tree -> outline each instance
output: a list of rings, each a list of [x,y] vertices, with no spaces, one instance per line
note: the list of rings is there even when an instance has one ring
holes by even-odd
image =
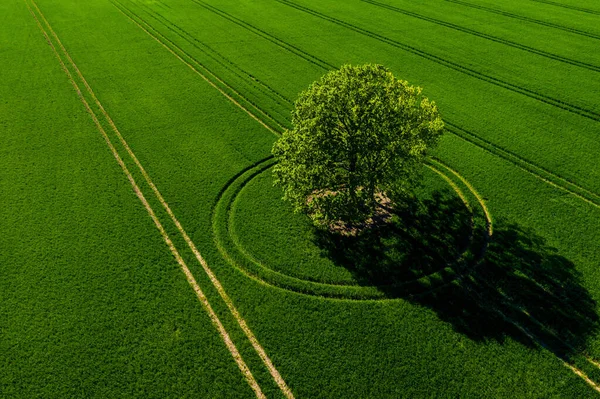
[[[382,199],[397,200],[406,196],[417,181],[418,172],[428,150],[437,144],[444,126],[435,103],[421,95],[422,90],[394,77],[390,70],[381,65],[368,64],[361,66],[346,65],[337,70],[329,72],[299,95],[292,113],[293,129],[285,131],[280,139],[274,144],[273,153],[278,162],[274,168],[275,184],[283,187],[284,199],[291,201],[295,211],[306,213],[317,226],[324,227],[337,223],[357,226],[375,215]]]

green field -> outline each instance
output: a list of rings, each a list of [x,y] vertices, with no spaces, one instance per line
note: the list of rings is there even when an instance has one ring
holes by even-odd
[[[600,3],[590,0],[319,0],[5,0],[0,3],[0,398],[141,397],[243,398],[248,397],[344,398],[495,397],[578,398],[600,396],[600,162]],[[398,222],[377,238],[332,240],[315,233],[304,216],[294,215],[271,180],[271,146],[287,126],[296,95],[332,68],[369,62],[383,64],[435,100],[446,123],[444,137],[426,167],[417,193],[421,207],[405,211]]]

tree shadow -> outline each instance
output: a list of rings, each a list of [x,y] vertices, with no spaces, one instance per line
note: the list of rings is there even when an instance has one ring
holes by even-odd
[[[344,235],[323,230],[315,230],[315,239],[317,244],[330,259],[351,271],[356,281],[363,285],[376,285],[388,290],[387,295],[394,296],[402,291],[393,287],[400,287],[405,283],[433,273],[456,261],[469,246],[472,233],[471,214],[460,199],[449,191],[435,191],[431,198],[420,201],[408,201],[402,208],[394,210],[391,221],[364,230],[358,235]]]
[[[476,341],[493,340],[501,342],[510,337],[532,347],[543,346],[565,359],[584,350],[588,339],[598,332],[599,324],[596,303],[582,283],[582,279],[573,262],[562,256],[534,231],[503,220],[495,221],[493,234],[488,242],[482,242],[485,253],[463,253],[472,241],[477,245],[477,237],[470,236],[472,229],[468,212],[460,200],[444,192],[438,192],[418,206],[411,206],[401,210],[390,224],[366,231],[355,237],[346,237],[322,231],[316,233],[316,242],[333,261],[351,271],[360,285],[376,285],[388,297],[401,297],[431,309],[443,320],[451,324],[455,330]],[[420,283],[418,277],[441,270],[450,266],[456,273],[456,278],[435,288],[424,287],[421,294],[415,295],[405,290],[407,281]]]

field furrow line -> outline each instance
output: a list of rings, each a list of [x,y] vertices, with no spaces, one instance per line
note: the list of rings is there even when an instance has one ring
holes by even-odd
[[[519,313],[539,327],[548,335],[568,349],[581,356],[589,363],[597,367],[598,363],[593,359],[577,350],[563,340],[527,312],[510,302],[510,298],[505,294],[497,289],[484,278],[475,281],[472,276],[465,279],[466,284],[464,287],[470,297],[484,308],[495,312],[506,323],[514,326],[532,342],[553,354],[562,364],[587,383],[592,388],[600,394],[600,385],[594,381],[582,370],[577,367],[564,355],[555,347],[551,346],[541,338],[524,326],[513,317],[509,315],[510,311],[504,310],[504,311],[477,292],[478,290],[476,287],[479,282],[486,286],[490,290],[500,294],[502,298],[500,305]]]
[[[137,26],[191,69],[214,88],[231,101],[235,105],[268,130],[277,135],[277,131],[239,102],[243,101],[247,103],[260,114],[276,125],[280,132],[284,128],[273,118],[251,101],[221,79],[193,57],[186,52],[169,39],[153,28],[142,19],[118,1],[116,0],[111,0],[111,3],[125,16]],[[241,99],[240,101],[235,99],[199,70],[199,68],[205,73],[209,75],[228,90]],[[192,63],[196,64],[198,68],[194,67],[191,63],[185,60],[183,56],[188,57]],[[170,46],[161,40],[159,36],[170,44]],[[180,51],[182,55],[178,54],[175,50]],[[135,16],[134,19],[128,12]],[[172,45],[175,49],[171,48]],[[154,34],[150,32],[152,30]]]
[[[551,28],[560,30],[571,33],[596,39],[600,39],[600,35],[585,31],[570,27],[536,19],[504,11],[467,2],[460,0],[443,0],[445,1],[480,10],[515,19]]]
[[[547,4],[567,9],[571,10],[575,10],[578,11],[595,15],[600,15],[600,11],[571,5],[569,5],[561,3],[548,0],[530,0],[532,1],[540,3]]]
[[[361,0],[361,1],[405,15],[429,22],[478,37],[508,46],[550,59],[586,69],[591,71],[600,72],[600,66],[594,65],[558,55],[515,42],[481,32],[475,30],[451,23],[406,10],[373,0]]]
[[[446,124],[451,127],[446,129],[450,133],[486,151],[507,161],[544,182],[571,194],[580,199],[596,207],[600,207],[600,195],[589,190],[566,178],[560,176],[522,157],[515,153],[493,143],[446,120]],[[294,53],[295,55],[310,62],[310,59],[301,54]],[[293,105],[293,101],[285,97],[283,97],[289,106]],[[327,61],[321,60],[323,63],[331,68],[335,68],[333,64],[328,63]],[[274,42],[279,40],[279,39],[263,31],[263,33],[270,36]],[[306,53],[308,57],[317,58],[314,56]],[[321,66],[322,69],[328,70],[326,66]],[[247,23],[237,18],[235,18],[242,23]]]
[[[458,63],[424,51],[413,46],[405,44],[376,33],[357,26],[345,21],[326,15],[288,0],[274,0],[280,3],[332,23],[400,49],[456,71],[502,88],[525,96],[535,100],[595,121],[600,121],[600,113],[539,93],[533,90],[522,87],[482,73]]]
[[[587,189],[576,183],[534,163],[513,152],[493,143],[450,122],[446,121],[447,126],[446,130],[452,134],[480,148],[509,162],[539,179],[584,201],[595,207],[600,208],[600,195]]]
[[[466,130],[446,120],[448,126],[447,131],[468,142],[480,148],[511,163],[526,172],[552,186],[568,193],[596,207],[600,207],[600,195],[589,190],[566,178],[560,176],[551,171],[540,166],[522,157],[515,153],[484,139],[480,136]],[[311,61],[303,55],[295,53],[295,55],[308,61]],[[333,69],[334,65],[323,60],[321,61]],[[289,106],[293,105],[293,101],[284,97]],[[280,40],[274,36],[270,37],[275,41]],[[309,57],[316,58],[316,57],[307,53]],[[327,70],[325,66],[321,66],[322,69]],[[238,19],[242,23],[246,22]],[[267,35],[271,34],[263,31]]]
[[[495,309],[502,319],[508,323],[513,325],[533,342],[545,349],[554,354],[551,348],[547,344],[537,337],[527,329],[514,320],[509,317],[505,315],[499,310]],[[593,389],[600,394],[600,386],[595,382],[582,370],[578,368],[574,365],[561,357],[555,354],[556,358],[567,368],[580,378]]]
[[[218,331],[226,346],[257,398],[261,399],[266,398],[256,380],[233,342],[224,326],[220,320],[185,262],[149,203],[101,124],[98,118],[83,95],[81,90],[53,43],[48,34],[27,1],[24,0],[27,7],[34,18],[38,26],[55,55],[82,103],[105,141],[114,157],[133,188],[134,192],[155,224],[165,242],[185,275],[188,282],[207,313],[213,325]],[[34,1],[30,0],[36,10],[71,62],[72,61],[58,40],[56,35]],[[76,68],[75,64],[71,65]]]
[[[600,369],[600,364],[598,361],[587,355],[557,335],[557,333],[533,316],[526,310],[512,302],[510,297],[505,293],[496,289],[487,279],[482,278],[480,281],[489,288],[488,289],[497,293],[502,297],[502,305],[511,309],[521,315],[541,329],[544,333],[551,337],[571,352],[569,353],[577,354],[580,356],[593,366]],[[555,298],[558,298],[553,292],[549,291],[544,288],[544,291]],[[515,323],[515,319],[505,315],[509,319]],[[500,310],[493,307],[495,311],[502,313]],[[572,311],[578,312],[577,308]]]
[[[451,127],[446,129],[450,133],[486,151],[507,161],[544,182],[554,187],[573,195],[578,198],[595,207],[600,207],[600,195],[589,190],[566,178],[560,176],[551,171],[540,166],[527,159],[522,157],[515,153],[493,143],[446,120],[446,124]],[[304,52],[300,54],[294,53],[297,56],[309,62],[318,57]],[[267,32],[261,31],[272,39],[272,41],[276,43],[281,40]],[[336,67],[332,64],[320,59],[322,63],[333,69]],[[293,101],[283,96],[289,107],[293,105]],[[235,18],[241,24],[248,24],[244,21],[228,14],[231,18]],[[324,71],[329,69],[325,66],[320,66]]]
[[[326,62],[321,59],[310,54],[297,47],[278,38],[251,24],[200,0],[191,0],[191,1],[221,17],[228,20],[245,29],[273,43],[282,48],[299,56],[307,61],[324,69],[335,69],[335,66]]]
[[[188,246],[216,289],[232,315],[259,356],[285,397],[290,398],[294,398],[293,394],[281,375],[274,365],[245,321],[226,292],[222,285],[197,248],[146,171],[111,118],[102,105],[84,77],[70,56],[58,37],[33,0],[30,0],[35,6],[43,20],[81,80],[113,131],[139,170],[156,197],[163,207],[169,216]],[[187,269],[191,278],[194,275]],[[262,123],[266,128],[271,129]],[[217,87],[213,83],[212,87]]]
[[[172,7],[162,1],[158,0],[156,0],[155,3],[159,6],[165,10],[169,10],[173,8]]]
[[[241,68],[236,64],[207,44],[201,41],[179,26],[161,14],[156,12],[149,6],[136,0],[128,0],[133,4],[139,5],[145,9],[146,13],[156,21],[216,62],[228,71],[247,82],[281,106],[281,100],[287,100],[283,95],[273,88],[262,81],[251,75]],[[256,82],[259,86],[252,84]],[[144,21],[149,25],[148,21]]]

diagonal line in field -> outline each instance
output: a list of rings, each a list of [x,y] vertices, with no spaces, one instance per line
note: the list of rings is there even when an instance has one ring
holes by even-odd
[[[121,7],[126,8],[116,0],[110,0],[113,5],[125,16],[172,54],[191,69],[214,88],[218,91],[235,105],[241,109],[252,118],[268,130],[276,135],[280,134],[268,125],[249,110],[232,97],[219,87],[205,75],[178,54],[129,15],[123,11]],[[245,99],[242,95],[222,80],[197,62],[198,66],[220,83],[239,96]],[[284,129],[268,115],[257,107],[253,105],[253,106],[257,111],[275,122],[282,131]],[[170,43],[184,54],[186,53],[172,42]],[[149,23],[145,25],[149,27]]]
[[[476,135],[463,129],[457,125],[447,122],[450,127],[447,131],[463,140],[507,161],[526,172],[557,189],[564,191],[585,202],[597,208],[600,208],[600,195],[597,194],[581,186],[568,179],[546,169],[514,153]],[[205,3],[192,0],[198,4],[216,13],[249,30],[258,28],[252,26],[248,27],[246,22],[235,17]],[[271,38],[264,37],[276,44],[279,42],[289,45],[277,38],[261,30],[261,36],[267,35]],[[294,52],[292,53],[312,63],[312,61],[305,56],[315,57],[305,52],[300,53]],[[333,68],[333,64],[328,64],[324,61],[320,61]],[[292,100],[286,99],[289,104],[292,104]],[[290,50],[282,45],[281,47],[287,50]],[[219,14],[224,12],[226,16]],[[230,89],[237,93],[235,89]]]
[[[323,69],[337,69],[334,65],[328,63],[319,58],[304,51],[298,47],[286,42],[251,24],[201,0],[191,0],[192,2],[217,15],[222,18],[227,20],[272,43],[294,54]]]
[[[225,344],[248,383],[255,393],[257,398],[265,398],[260,387],[251,372],[225,328],[213,309],[204,293],[199,286],[193,275],[178,251],[149,203],[145,197],[131,173],[120,156],[89,104],[85,98],[76,82],[60,56],[55,46],[28,3],[24,0],[29,11],[32,15],[46,40],[57,58],[62,68],[94,123],[104,139],[113,155],[132,186],[135,194],[141,202],[155,224],[165,242],[169,248],[185,275],[188,282],[191,286],[199,300],[206,310],[211,321],[223,339]],[[41,16],[45,20],[39,9],[33,0],[30,0]]]
[[[524,327],[516,321],[506,315],[498,309],[492,309],[503,319],[507,322],[513,325],[533,342],[552,353],[552,350],[548,348],[548,346]],[[578,368],[574,365],[557,355],[555,355],[562,364],[576,375],[581,378],[593,389],[600,394],[600,386],[592,380],[589,377],[585,372]]]
[[[537,101],[572,113],[600,123],[600,113],[544,94],[527,88],[478,71],[472,68],[423,50],[414,46],[404,43],[398,41],[377,33],[352,24],[344,20],[333,17],[296,3],[290,0],[274,0],[282,4],[336,25],[397,48],[463,74],[493,85],[530,98]]]
[[[440,160],[440,159],[432,157],[431,159],[434,163],[439,165],[443,167],[454,175],[473,193],[484,212],[486,221],[486,228],[490,238],[493,234],[493,220],[490,212],[486,205],[484,200],[479,193],[463,176]]]
[[[563,8],[571,10],[574,10],[582,12],[596,15],[600,15],[600,11],[576,6],[569,5],[553,1],[545,0],[530,0],[535,2],[547,4]]]
[[[580,185],[547,169],[532,162],[516,153],[491,142],[446,120],[447,127],[447,131],[461,139],[488,152],[493,155],[503,159],[551,186],[560,190],[564,191],[585,202],[597,208],[600,208],[600,195],[587,189]]]
[[[577,349],[560,337],[540,321],[538,320],[525,310],[511,302],[510,298],[503,292],[496,290],[493,285],[485,279],[480,279],[489,289],[494,290],[503,297],[504,302],[502,303],[506,306],[509,307],[522,314],[544,331],[546,334],[550,335],[559,342],[571,351],[580,355],[592,365],[600,369],[600,363],[594,359]],[[546,293],[556,298],[556,295],[552,292],[544,288],[542,288]],[[594,385],[596,390],[600,389],[595,383]],[[578,312],[577,308],[572,310]],[[496,308],[495,310],[499,312]]]
[[[286,106],[279,101],[287,101],[287,98],[270,86],[253,76],[222,54],[206,43],[200,40],[178,25],[146,4],[138,2],[140,0],[127,0],[132,4],[144,9],[144,12],[153,19],[181,38],[234,75],[249,83],[271,99],[280,106]],[[130,9],[129,10],[148,26],[153,26]],[[186,54],[198,64],[202,63],[187,53]],[[260,87],[255,86],[256,82]],[[153,29],[158,32],[158,29]]]
[[[475,9],[477,9],[503,16],[543,26],[565,31],[571,33],[596,39],[600,39],[600,35],[584,31],[574,28],[539,20],[532,18],[500,10],[471,3],[459,0],[444,0],[450,2]]]
[[[453,123],[446,121],[447,127],[446,131],[471,144],[483,150],[512,164],[527,173],[559,190],[566,192],[596,208],[600,208],[600,195],[587,189],[582,186],[543,167],[538,165],[531,161],[476,134],[468,131]],[[309,57],[318,59],[314,56],[299,49],[300,53],[288,49],[289,44],[274,36],[265,31],[261,30],[234,16],[214,7],[197,0],[192,1],[235,23],[291,52],[295,55],[309,62],[314,63]],[[328,67],[335,70],[335,66],[319,59],[322,64],[327,66],[320,66],[326,71]],[[294,105],[291,100],[285,99],[289,105]],[[255,32],[254,30],[259,30],[260,34]]]
[[[219,281],[185,230],[140,162],[102,105],[54,31],[37,6],[34,0],[30,0],[38,12],[72,66],[99,108],[107,121],[142,174],[144,178],[182,236],[216,289],[257,353],[284,395],[288,398],[294,398],[293,394],[257,339],[246,323]],[[205,77],[201,75],[209,83],[265,127],[274,133],[275,132],[254,115],[221,90]],[[192,274],[186,266],[186,276],[193,278]],[[260,389],[256,383],[259,392],[255,390],[258,396]]]
[[[552,353],[560,360],[563,365],[569,369],[575,374],[581,378],[591,387],[595,390],[600,393],[600,386],[595,382],[583,371],[574,365],[573,362],[558,354],[547,345],[544,341],[514,319],[507,315],[495,306],[491,305],[486,305],[486,307],[500,315],[500,317],[517,328],[533,342]],[[546,333],[552,336],[567,348],[575,352],[579,352],[571,345],[563,340],[542,323],[527,312],[519,307],[511,303],[510,298],[504,293],[497,290],[485,279],[480,280],[490,289],[500,294],[504,298],[503,305],[521,313],[540,328]],[[580,352],[580,355],[592,365],[600,369],[599,362]],[[473,296],[472,296],[474,300],[482,300]],[[552,292],[547,291],[549,294],[554,295]]]
[[[512,41],[496,36],[438,19],[380,2],[373,0],[360,0],[366,3],[401,14],[442,26],[481,38],[521,50],[550,59],[568,64],[596,72],[600,72],[600,66],[594,65],[570,58]]]

